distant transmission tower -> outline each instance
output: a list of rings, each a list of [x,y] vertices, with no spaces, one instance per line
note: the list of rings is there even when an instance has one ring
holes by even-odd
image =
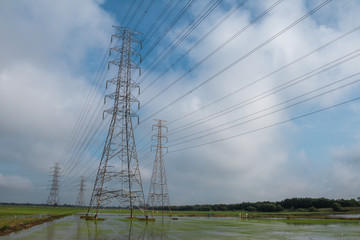
[[[158,124],[152,126],[154,131],[154,127],[157,128],[157,134],[152,136],[157,138],[157,145],[151,146],[156,148],[156,153],[150,185],[148,199],[148,204],[151,209],[152,207],[152,215],[155,207],[161,209],[163,216],[164,212],[164,208],[168,208],[171,216],[169,195],[168,191],[164,159],[163,149],[168,147],[163,146],[162,142],[163,138],[167,140],[167,137],[163,135],[163,128],[167,131],[167,127],[163,124],[164,120],[155,120]]]
[[[50,193],[47,200],[47,205],[51,205],[55,206],[59,205],[60,202],[59,197],[59,184],[60,168],[57,162],[56,161],[54,169],[52,172],[52,177],[53,175],[51,186]]]
[[[85,188],[85,180],[84,176],[81,176],[79,192],[76,200],[76,204],[75,205],[83,207],[84,205],[85,207],[85,198],[84,194]]]
[[[98,170],[93,190],[87,215],[92,207],[96,208],[95,220],[98,216],[98,210],[101,204],[109,203],[115,199],[119,200],[121,205],[130,209],[130,218],[133,218],[133,210],[135,206],[142,211],[146,217],[145,203],[137,153],[136,148],[132,123],[132,118],[137,117],[136,113],[132,110],[132,103],[139,102],[133,95],[133,90],[140,87],[132,80],[131,69],[141,69],[131,60],[134,55],[140,56],[132,47],[132,43],[142,43],[134,37],[139,34],[131,29],[123,27],[115,27],[117,33],[112,35],[111,39],[116,38],[122,41],[120,46],[110,48],[110,56],[114,51],[118,57],[110,61],[108,67],[111,64],[118,66],[118,76],[106,82],[115,85],[115,92],[105,96],[105,100],[109,98],[114,100],[113,107],[104,111],[112,116],[104,148]]]

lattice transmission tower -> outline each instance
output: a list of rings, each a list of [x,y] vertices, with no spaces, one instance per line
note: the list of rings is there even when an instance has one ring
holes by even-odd
[[[132,109],[133,103],[138,103],[138,109],[140,104],[133,94],[133,90],[139,90],[139,86],[132,80],[132,69],[141,69],[131,59],[137,55],[141,59],[140,54],[136,52],[132,46],[141,43],[135,36],[139,34],[131,29],[124,27],[114,27],[117,32],[110,39],[116,38],[120,40],[121,46],[117,46],[110,48],[110,57],[113,53],[117,58],[108,62],[108,68],[111,64],[118,67],[118,72],[116,77],[107,81],[106,86],[109,83],[114,85],[114,92],[105,96],[105,102],[107,97],[114,100],[113,107],[103,112],[113,115],[112,116],[108,131],[93,190],[87,215],[88,215],[91,208],[96,208],[95,220],[98,216],[98,210],[101,204],[105,204],[114,201],[114,199],[119,200],[121,206],[126,207],[130,209],[130,218],[133,218],[133,210],[135,207],[143,211],[144,215],[147,216],[145,206],[145,202],[134,136],[132,118],[137,117],[136,113]]]
[[[163,134],[163,130],[168,130],[166,126],[162,123],[167,122],[163,120],[154,120],[158,123],[151,128],[157,128],[157,134],[152,136],[157,138],[157,144],[151,147],[156,147],[156,153],[155,158],[151,180],[150,185],[148,199],[148,205],[152,210],[152,216],[154,213],[154,208],[160,208],[163,216],[166,207],[169,211],[171,216],[170,202],[166,174],[164,160],[164,156],[163,149],[167,149],[167,147],[163,145],[163,138],[167,141],[167,137]]]
[[[51,205],[55,206],[59,205],[60,201],[59,196],[59,185],[60,169],[59,164],[56,162],[54,167],[52,171],[52,179],[50,191],[47,201],[46,205]]]
[[[85,207],[85,194],[84,196],[85,188],[85,180],[84,176],[81,176],[80,183],[79,192],[76,200],[76,204],[75,205],[83,207],[84,205]]]

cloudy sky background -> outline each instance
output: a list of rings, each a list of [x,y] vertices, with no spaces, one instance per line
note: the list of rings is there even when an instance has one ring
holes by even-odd
[[[102,119],[102,111],[112,105],[110,100],[104,106],[103,97],[112,90],[105,90],[105,81],[113,77],[116,71],[113,67],[107,70],[108,53],[111,35],[115,33],[111,25],[127,25],[142,33],[143,49],[139,51],[144,57],[141,77],[134,72],[134,79],[139,81],[142,92],[138,97],[143,107],[138,111],[141,124],[135,128],[135,133],[145,193],[147,195],[154,153],[149,153],[151,144],[151,128],[154,118],[168,120],[169,153],[165,157],[170,199],[173,204],[226,203],[249,201],[276,200],[293,197],[355,198],[360,196],[360,181],[358,174],[360,167],[359,100],[301,118],[295,118],[360,97],[359,64],[360,33],[359,26],[360,3],[354,0],[331,1],[313,14],[271,41],[267,41],[325,1],[248,1],[195,47],[192,47],[237,6],[241,1],[224,0],[180,43],[180,37],[213,1],[194,1],[167,32],[158,44],[153,45],[181,10],[190,1],[175,1],[150,33],[145,35],[157,17],[170,1],[134,1],[98,1],[92,0],[48,2],[43,0],[21,1],[0,1],[0,163],[0,201],[45,203],[49,193],[50,172],[55,162],[60,162],[61,172],[60,202],[71,204],[75,202],[81,175],[86,177],[88,202],[110,117]],[[292,80],[299,83],[245,105],[252,99]],[[152,67],[171,46],[178,43],[177,47],[152,71]],[[254,24],[247,25],[271,6],[271,10]],[[214,104],[209,104],[236,91],[234,94]],[[178,58],[188,52],[181,62],[174,65]],[[207,80],[207,84],[195,89],[198,85]],[[233,106],[228,114],[223,110]],[[224,72],[219,72],[238,61]],[[285,66],[281,71],[273,72]],[[268,127],[286,121],[286,123]]]

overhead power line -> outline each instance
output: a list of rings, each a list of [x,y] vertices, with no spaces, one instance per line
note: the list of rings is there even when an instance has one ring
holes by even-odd
[[[253,118],[239,123],[225,128],[208,133],[182,142],[171,145],[169,147],[180,145],[186,143],[199,139],[206,137],[228,130],[263,118],[274,114],[279,112],[299,105],[314,99],[325,95],[341,89],[352,85],[359,82],[360,78],[356,80],[351,82],[329,90],[308,98],[302,100],[275,110]],[[317,89],[301,95],[283,102],[256,112],[248,115],[228,122],[206,130],[188,135],[174,140],[175,141],[195,135],[207,132],[215,129],[241,120],[273,108],[277,107],[290,102],[294,100],[305,96],[333,85],[340,82],[344,81],[360,74],[360,72],[339,80],[334,83],[332,83]]]
[[[202,10],[200,14],[195,18],[191,20],[190,21],[189,25],[184,28],[178,35],[178,36],[174,38],[177,39],[175,43],[171,43],[165,48],[163,49],[168,49],[163,51],[162,55],[157,57],[158,60],[154,62],[153,63],[148,72],[139,80],[138,84],[141,84],[159,65],[176,49],[203,20],[205,20],[208,15],[215,10],[215,8],[224,0],[218,0],[214,2],[209,2]]]
[[[157,81],[163,77],[170,69],[173,69],[176,64],[177,64],[185,57],[195,48],[212,33],[220,26],[230,17],[248,1],[249,0],[244,0],[241,2],[235,7],[230,11],[218,22],[204,35],[193,45],[183,54],[176,60],[166,69],[157,77],[148,84],[142,91],[143,93]]]
[[[232,63],[221,70],[196,86],[184,94],[169,103],[160,109],[144,119],[142,122],[144,122],[150,119],[159,113],[163,111],[172,105],[176,103],[185,97],[189,95],[195,91],[220,75],[230,69],[243,60],[254,53],[274,40],[301,22],[332,1],[333,0],[327,0],[322,3],[297,20],[280,31],[267,40],[236,60]]]
[[[175,128],[173,128],[172,132],[168,134],[169,136],[177,132],[183,131],[203,123],[214,119],[224,115],[225,114],[233,112],[233,111],[258,101],[283,90],[300,83],[306,80],[319,74],[327,71],[353,59],[360,56],[359,49],[334,60],[326,64],[316,68],[308,72],[286,82],[278,85],[269,90],[263,92],[247,99],[243,101],[233,104],[233,105],[223,109],[214,114],[204,117],[191,123],[188,123],[182,126]]]
[[[161,34],[148,50],[147,50],[145,54],[143,55],[142,60],[145,60],[147,57],[159,43],[170,30],[170,29],[174,27],[174,26],[184,14],[192,5],[195,0],[189,0],[183,8],[178,13],[168,26]]]
[[[296,120],[312,115],[328,110],[334,108],[350,103],[355,101],[360,100],[360,97],[356,97],[346,101],[341,102],[337,104],[332,105],[328,107],[323,108],[304,114],[285,120],[277,122],[277,123],[267,125],[263,127],[244,132],[224,138],[211,141],[204,143],[183,148],[170,151],[168,152],[171,153],[187,150],[204,146],[224,141],[232,139],[252,133],[258,132],[263,130],[283,124]]]
[[[231,42],[242,33],[245,31],[262,18],[274,8],[284,0],[278,0],[258,16],[251,21],[251,22],[241,29],[231,37],[228,39],[209,54],[197,63],[190,69],[174,81],[172,82],[158,93],[154,95],[151,99],[144,103],[143,106],[144,107],[158,97],[163,93],[173,86],[178,82],[181,80],[191,72],[197,68],[205,62]]]
[[[297,63],[313,54],[329,46],[342,39],[360,29],[360,26],[357,27],[341,35],[336,38],[317,48],[296,59],[277,69],[254,81],[246,85],[235,90],[230,93],[215,100],[195,110],[185,114],[182,116],[176,118],[168,122],[168,126],[176,122],[194,114],[207,108],[213,105],[214,104],[226,99],[231,96],[242,91],[255,84],[260,82],[269,77],[283,70],[296,63]]]

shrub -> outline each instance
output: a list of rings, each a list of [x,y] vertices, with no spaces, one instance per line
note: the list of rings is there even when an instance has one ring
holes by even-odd
[[[1,227],[0,230],[1,231],[3,231],[8,229],[11,227],[9,225],[5,225]]]
[[[334,203],[332,209],[333,207],[333,211],[341,211],[341,209],[342,209],[340,204],[338,203]]]

